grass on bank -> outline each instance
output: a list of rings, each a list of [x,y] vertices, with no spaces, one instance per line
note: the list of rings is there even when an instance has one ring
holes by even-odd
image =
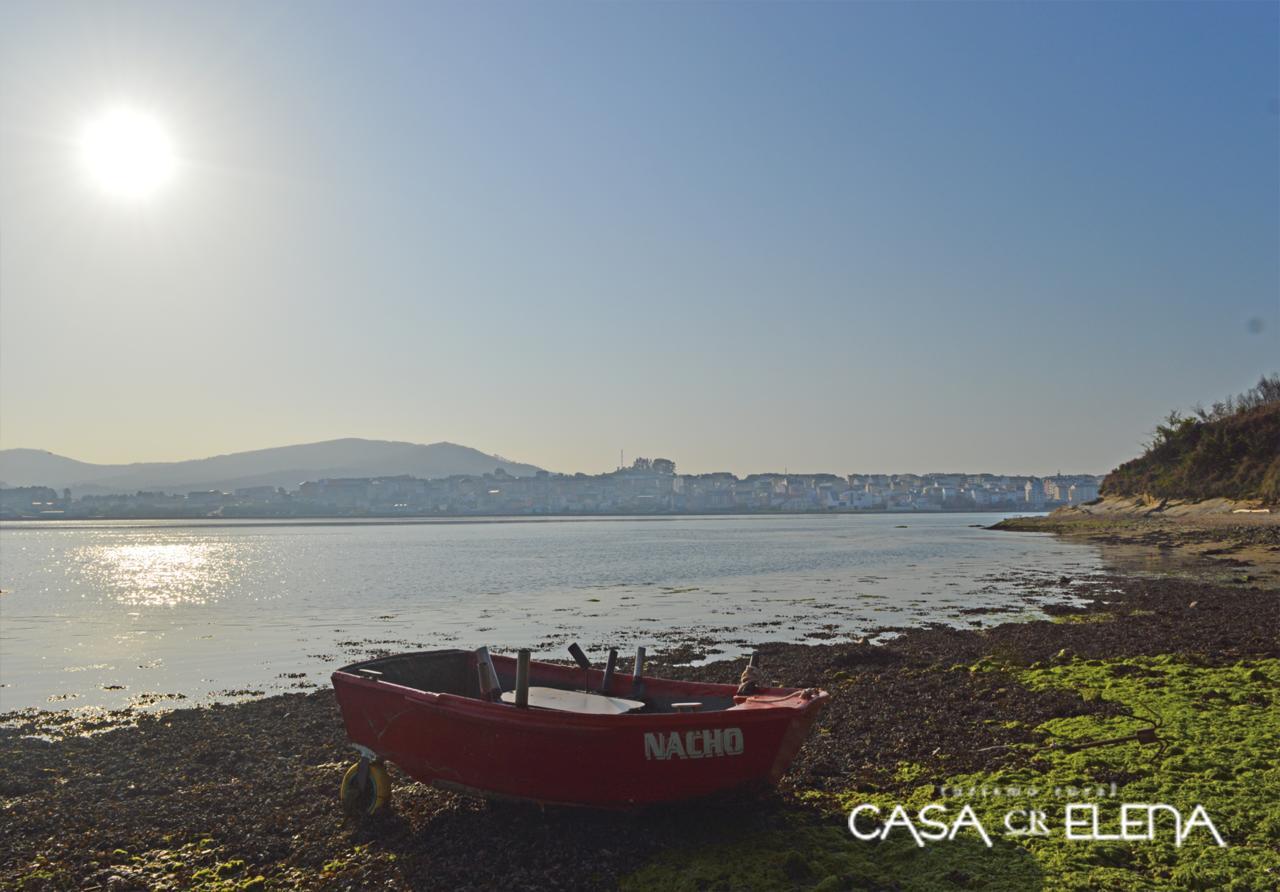
[[[1141,718],[1082,716],[1048,721],[1037,728],[1050,740],[1076,742],[1128,734],[1158,718],[1165,749],[1131,743],[1077,752],[1028,747],[1032,768],[927,779],[923,766],[900,765],[897,790],[851,790],[839,795],[815,792],[807,796],[830,812],[819,822],[798,808],[783,816],[781,828],[746,839],[725,839],[663,856],[625,880],[627,889],[898,889],[931,892],[950,889],[1026,890],[1271,889],[1280,886],[1280,720],[1280,659],[1246,661],[1224,667],[1202,667],[1169,655],[1108,661],[1078,661],[1050,668],[1004,669],[1033,690],[1059,686],[1112,701]],[[1202,804],[1229,847],[1220,849],[1205,830],[1195,829],[1180,848],[1166,831],[1153,841],[1072,841],[1062,834],[1062,819],[1070,788],[1090,784],[1108,786],[1116,782],[1115,798],[1077,795],[1077,802],[1098,802],[1103,832],[1115,832],[1120,803],[1168,803],[1189,817],[1195,805]],[[913,812],[928,802],[949,803],[948,822],[966,802],[972,805],[994,843],[989,850],[973,830],[961,830],[955,839],[918,847],[904,831],[896,830],[884,843],[853,840],[845,825],[848,809],[862,802],[877,803],[887,812],[899,801]],[[1003,832],[1003,816],[1013,808],[1036,808],[1047,813],[1053,833],[1047,837],[1010,837]],[[1020,788],[1019,797],[967,795],[939,799],[936,783],[952,788]]]
[[[1199,409],[1189,416],[1174,411],[1156,428],[1144,454],[1123,464],[1106,476],[1101,489],[1104,495],[1133,496],[1197,500],[1213,498],[1260,499],[1270,504],[1280,504],[1280,411],[1280,376],[1264,377],[1254,389],[1206,410]]]

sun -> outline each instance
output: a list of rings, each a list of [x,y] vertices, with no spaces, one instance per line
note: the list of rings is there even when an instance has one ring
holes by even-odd
[[[81,161],[91,180],[107,194],[124,199],[144,199],[153,195],[170,180],[177,166],[177,161],[169,135],[159,121],[149,114],[129,108],[120,107],[107,110],[90,120],[83,128],[79,144]]]

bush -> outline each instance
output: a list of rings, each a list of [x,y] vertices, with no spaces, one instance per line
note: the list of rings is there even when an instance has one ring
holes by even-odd
[[[1280,374],[1263,378],[1254,389],[1186,417],[1175,411],[1158,425],[1142,456],[1123,464],[1106,477],[1100,490],[1105,495],[1140,496],[1188,499],[1222,498],[1239,499],[1261,499],[1270,503],[1280,503]]]

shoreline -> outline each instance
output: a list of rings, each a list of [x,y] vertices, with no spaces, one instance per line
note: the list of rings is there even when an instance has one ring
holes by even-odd
[[[996,531],[1052,533],[1070,541],[1085,541],[1100,545],[1129,547],[1186,557],[1226,574],[1229,582],[1269,587],[1280,585],[1280,513],[1231,513],[1229,502],[1210,506],[1219,510],[1196,510],[1196,505],[1104,499],[1101,505],[1055,511],[1046,515],[1007,518],[989,527]]]
[[[1048,509],[1020,509],[1007,507],[996,508],[971,508],[928,510],[853,509],[725,511],[696,511],[629,513],[445,514],[283,515],[220,515],[198,516],[184,515],[54,516],[0,517],[0,528],[33,528],[48,524],[75,523],[82,529],[93,523],[116,524],[123,522],[162,523],[169,528],[183,524],[222,523],[244,527],[302,525],[317,526],[425,524],[514,523],[612,521],[665,521],[689,518],[725,518],[738,519],[782,517],[865,516],[894,516],[1019,515],[1035,516],[1045,514]]]
[[[39,737],[46,710],[21,727],[0,730],[9,757],[0,766],[0,796],[11,826],[0,840],[0,885],[24,888],[451,888],[845,888],[962,889],[987,877],[987,888],[1087,888],[1105,874],[1112,888],[1175,888],[1187,870],[1214,886],[1246,880],[1240,870],[1280,877],[1280,852],[1257,835],[1277,806],[1267,798],[1280,700],[1280,591],[1256,579],[1249,585],[1125,574],[1065,582],[1084,605],[1044,607],[1050,618],[973,629],[911,628],[882,644],[765,644],[760,647],[766,674],[786,685],[821,685],[833,694],[830,704],[776,793],[633,813],[606,813],[484,803],[411,783],[396,772],[395,811],[368,824],[346,823],[337,804],[337,783],[350,757],[331,690],[143,715],[135,725],[95,735]],[[852,802],[920,799],[923,790],[1029,779],[1053,783],[1118,783],[1121,796],[1179,796],[1200,789],[1232,848],[1127,845],[1025,846],[1003,840],[993,849],[958,841],[918,849],[908,840],[873,845],[852,840],[843,824]],[[1151,722],[1126,686],[1141,684],[1168,752],[1133,744],[1069,754],[1049,744],[1125,734]],[[712,681],[736,681],[742,659],[679,666],[656,652],[651,674]],[[1143,531],[1137,527],[1129,544],[1150,550]],[[1222,775],[1211,790],[1198,778],[1215,770]],[[1121,536],[1120,531],[1089,529],[1085,536]]]

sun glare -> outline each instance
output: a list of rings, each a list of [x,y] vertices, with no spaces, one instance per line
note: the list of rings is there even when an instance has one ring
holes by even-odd
[[[127,108],[118,108],[104,112],[86,125],[81,135],[80,150],[82,163],[93,182],[109,195],[129,199],[142,199],[151,196],[170,179],[176,167],[176,158],[168,135],[158,120],[147,114]]]

